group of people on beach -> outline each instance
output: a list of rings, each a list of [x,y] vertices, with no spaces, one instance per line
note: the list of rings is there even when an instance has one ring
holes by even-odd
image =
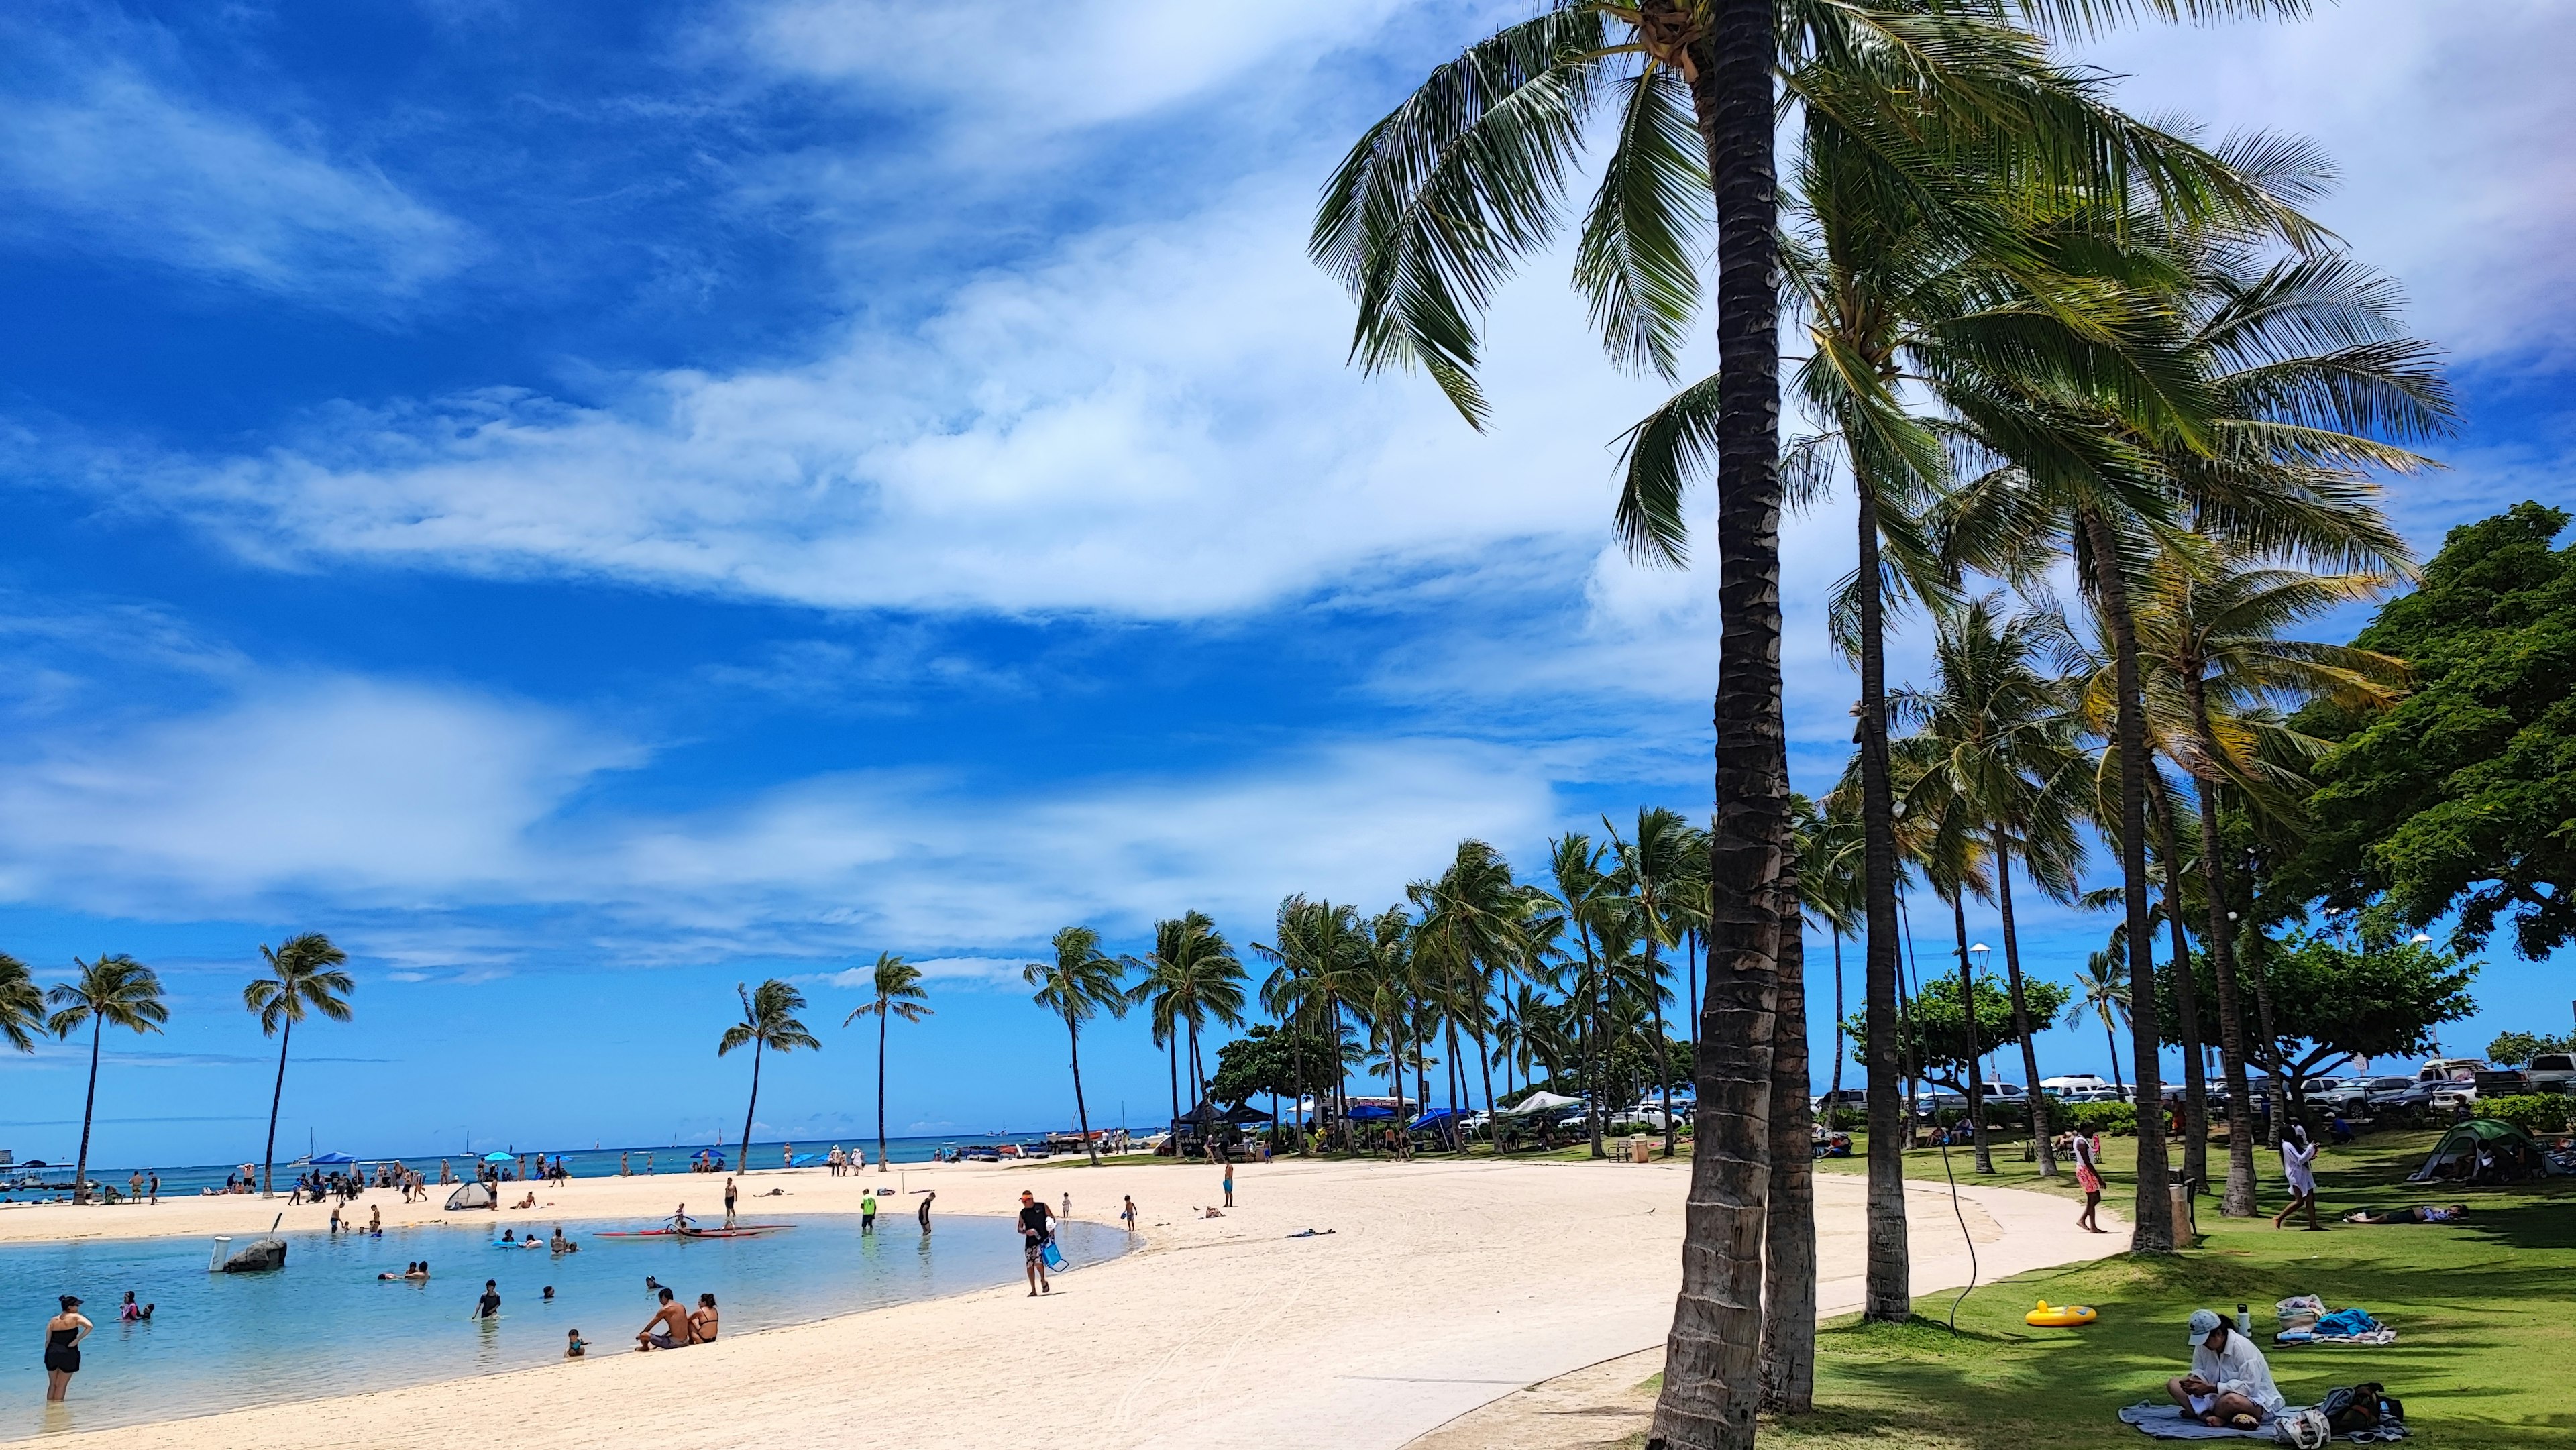
[[[694,1345],[715,1343],[721,1326],[715,1294],[700,1293],[695,1310],[681,1304],[675,1291],[647,1277],[647,1285],[657,1296],[657,1308],[635,1337],[638,1352],[677,1349]],[[576,1328],[571,1334],[566,1357],[582,1357],[584,1345]]]

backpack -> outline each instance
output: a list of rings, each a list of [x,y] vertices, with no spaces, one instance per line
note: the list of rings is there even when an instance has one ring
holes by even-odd
[[[2358,1385],[2331,1390],[2317,1406],[2336,1436],[2375,1429],[2384,1421],[2402,1420],[2402,1403],[2384,1394],[2384,1386],[2376,1382],[2366,1382]]]
[[[2273,1421],[2273,1431],[2276,1441],[2297,1450],[2320,1450],[2334,1439],[2334,1434],[2325,1415],[2318,1408],[2310,1407],[2282,1415]]]

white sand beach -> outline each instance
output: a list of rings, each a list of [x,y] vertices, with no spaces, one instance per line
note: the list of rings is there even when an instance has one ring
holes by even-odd
[[[357,1433],[373,1447],[499,1443],[515,1450],[775,1444],[909,1447],[1400,1447],[1521,1388],[1660,1344],[1677,1284],[1686,1164],[1283,1162],[1237,1168],[1237,1208],[1212,1221],[1192,1212],[1220,1198],[1215,1170],[1166,1166],[922,1166],[837,1180],[817,1169],[744,1176],[744,1205],[793,1217],[855,1210],[862,1191],[899,1182],[916,1192],[890,1202],[884,1232],[912,1234],[917,1189],[936,1188],[939,1215],[1008,1214],[1024,1186],[1055,1200],[1071,1191],[1077,1218],[1112,1222],[1122,1193],[1136,1196],[1144,1227],[1140,1251],[1062,1276],[1056,1294],[1032,1301],[1020,1284],[753,1333],[673,1354],[616,1353],[625,1325],[587,1361],[107,1431],[46,1436],[48,1445],[133,1450],[284,1445]],[[283,1202],[233,1196],[110,1208],[39,1205],[0,1209],[0,1241],[260,1232]],[[2065,1199],[1965,1186],[1961,1198],[1983,1279],[2112,1252],[2126,1236],[2080,1234]],[[720,1179],[688,1175],[586,1180],[539,1192],[539,1211],[450,1215],[376,1190],[357,1207],[383,1206],[388,1224],[464,1219],[480,1223],[666,1214],[677,1201],[720,1212]],[[1858,1307],[1862,1258],[1861,1178],[1819,1176],[1820,1307],[1829,1316]],[[1910,1207],[1917,1293],[1965,1282],[1969,1262],[1946,1190],[1917,1186]],[[286,1209],[288,1228],[319,1229],[328,1208]]]

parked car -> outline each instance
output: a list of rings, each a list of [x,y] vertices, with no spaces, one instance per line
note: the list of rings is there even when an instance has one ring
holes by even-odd
[[[2113,1093],[2113,1085],[2098,1076],[2090,1074],[2071,1074],[2042,1079],[2039,1086],[2043,1094],[2056,1098],[2075,1100],[2072,1095],[2081,1092]]]
[[[2020,1102],[2027,1100],[2027,1092],[2021,1085],[2006,1082],[1983,1083],[1983,1091],[1988,1101],[2005,1100]]]
[[[2431,1058],[2418,1069],[2415,1080],[2436,1083],[2450,1081],[2473,1082],[2478,1072],[2492,1070],[2492,1065],[2480,1057]]]
[[[2576,1053],[2542,1053],[2532,1057],[2524,1070],[2534,1092],[2576,1093]]]
[[[2129,1095],[2122,1089],[2105,1084],[2098,1087],[2071,1089],[2062,1094],[2060,1100],[2070,1104],[2101,1103],[2115,1103],[2129,1100]]]
[[[2366,1104],[2373,1111],[2428,1107],[2436,1085],[2432,1080],[2390,1076],[2370,1079]]]
[[[2349,1113],[2358,1111],[2366,1105],[2370,1092],[2368,1079],[2321,1078],[2312,1081],[2307,1090],[2307,1102],[2327,1110]]]

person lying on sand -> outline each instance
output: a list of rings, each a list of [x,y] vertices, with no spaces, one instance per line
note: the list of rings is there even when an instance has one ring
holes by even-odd
[[[638,1352],[656,1349],[669,1350],[687,1346],[692,1342],[690,1321],[685,1308],[677,1303],[673,1291],[666,1287],[659,1290],[659,1306],[653,1316],[636,1336]]]
[[[2462,1222],[2468,1213],[2468,1206],[2464,1204],[2418,1205],[2373,1215],[2364,1210],[2345,1215],[2345,1222],[2361,1224],[2413,1223],[2442,1224]]]

